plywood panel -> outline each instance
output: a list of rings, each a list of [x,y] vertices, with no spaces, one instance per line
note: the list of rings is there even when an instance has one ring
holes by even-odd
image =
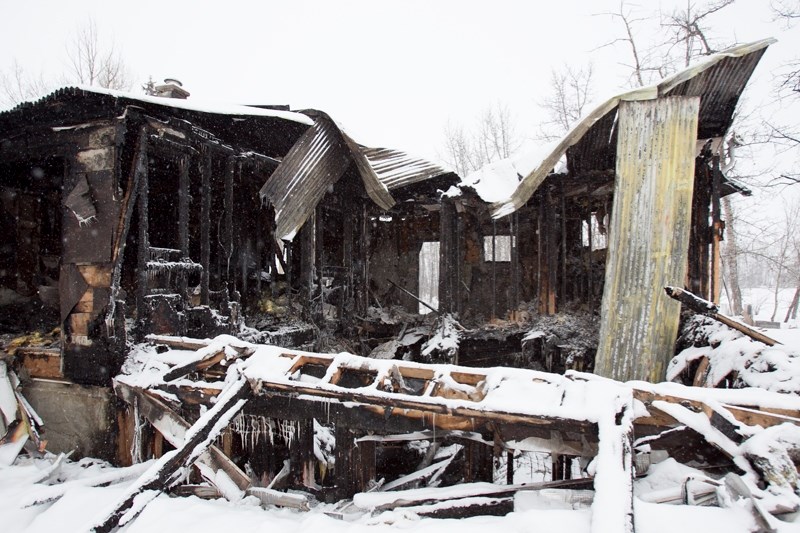
[[[694,175],[694,157],[699,99],[694,97],[676,97],[634,102],[621,102],[619,110],[615,193],[611,220],[599,344],[595,370],[598,374],[620,380],[662,381],[666,366],[673,354],[681,305],[664,295],[663,286],[682,283],[686,276],[688,246]]]

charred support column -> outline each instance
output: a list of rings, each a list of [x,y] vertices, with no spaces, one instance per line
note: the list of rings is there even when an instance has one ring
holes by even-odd
[[[496,318],[497,298],[497,288],[496,277],[497,263],[496,242],[497,238],[496,225],[496,220],[492,219],[492,253],[491,270],[492,288],[491,311],[491,317],[492,319]]]
[[[189,258],[190,254],[189,249],[189,217],[190,195],[190,177],[189,172],[191,160],[189,156],[183,156],[180,161],[179,188],[179,246],[182,258]],[[182,298],[188,299],[188,280],[186,274],[182,273],[179,276],[179,290]]]
[[[681,306],[662,295],[663,286],[669,285],[669,280],[685,280],[691,216],[690,210],[694,178],[694,157],[698,118],[699,97],[672,97],[646,101],[620,102],[615,191],[609,234],[608,256],[601,314],[600,339],[595,367],[596,374],[622,381],[635,380],[660,381],[673,354]]]
[[[477,482],[493,482],[493,447],[473,440],[463,440],[464,448],[463,452],[465,457],[464,468],[464,483]]]
[[[538,220],[538,231],[539,299],[539,314],[549,315],[556,313],[556,287],[558,251],[555,238],[556,225],[553,206],[548,191],[542,190],[540,197]]]
[[[136,298],[137,316],[140,321],[144,320],[146,315],[145,297],[148,295],[148,271],[147,264],[149,260],[150,251],[149,242],[149,215],[148,211],[149,189],[148,169],[146,163],[141,170],[139,180],[138,203],[138,238],[137,261],[137,281]],[[146,144],[143,148],[146,158]]]
[[[709,223],[712,182],[712,172],[708,165],[709,161],[708,157],[701,155],[696,162],[694,185],[694,192],[692,200],[692,222],[690,232],[690,241],[688,255],[688,268],[686,284],[690,291],[706,299],[710,299],[709,286],[709,268],[710,264],[709,249],[712,228]]]
[[[343,222],[343,241],[342,245],[343,251],[343,263],[346,279],[343,296],[340,301],[339,317],[347,323],[351,322],[351,316],[344,316],[345,309],[353,309],[353,306],[348,304],[353,297],[354,271],[354,260],[353,226],[355,219],[354,206],[348,203],[344,205]]]
[[[443,313],[455,311],[454,301],[458,290],[457,252],[457,226],[456,222],[457,216],[456,209],[451,199],[443,199],[440,212],[440,248],[439,271],[439,311]]]
[[[721,188],[722,176],[720,168],[720,159],[718,155],[712,157],[712,177],[711,200],[712,227],[711,244],[710,285],[708,299],[718,304],[719,303],[721,287],[721,266],[720,243],[723,239],[724,223],[721,218]]]
[[[314,467],[316,462],[314,454],[314,418],[302,419],[298,421],[299,433],[296,445],[290,447],[290,458],[292,462],[292,473],[294,477],[294,485],[300,487],[315,487],[315,471]]]
[[[200,301],[202,305],[209,305],[209,291],[210,269],[211,245],[210,237],[211,231],[211,224],[210,220],[211,212],[211,185],[212,159],[210,150],[205,144],[202,148],[202,168],[201,172],[202,176],[201,191],[201,264],[202,268],[201,279],[201,290]]]
[[[325,223],[322,205],[318,204],[315,211],[315,269],[317,284],[319,306],[317,312],[316,320],[318,324],[324,324],[325,312],[325,303],[323,282],[324,268],[324,229]]]
[[[514,311],[518,310],[520,298],[520,275],[519,252],[519,212],[515,211],[511,216],[509,220],[511,240],[511,280],[512,284],[511,295],[512,300],[511,305]]]
[[[224,203],[225,210],[224,229],[225,273],[225,279],[235,281],[236,277],[231,275],[231,262],[233,261],[234,253],[233,217],[234,209],[234,187],[233,183],[236,164],[235,158],[231,156],[227,158],[225,170],[224,192],[225,196]],[[231,298],[230,293],[226,297]]]

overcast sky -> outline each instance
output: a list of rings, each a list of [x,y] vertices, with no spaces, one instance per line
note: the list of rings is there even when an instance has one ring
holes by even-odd
[[[443,131],[448,121],[470,126],[483,109],[500,102],[511,110],[520,135],[532,136],[542,118],[538,103],[548,93],[551,68],[566,64],[578,66],[593,62],[597,97],[616,92],[628,82],[629,51],[623,44],[601,47],[622,34],[623,27],[604,12],[619,10],[619,0],[497,1],[275,1],[150,2],[0,0],[0,68],[7,69],[15,59],[24,68],[54,78],[67,68],[65,44],[91,16],[105,42],[113,39],[131,70],[137,93],[150,74],[157,82],[166,77],[179,78],[195,100],[290,105],[295,109],[316,108],[326,111],[358,141],[366,145],[394,147],[433,158],[442,151]],[[756,74],[764,88],[750,98],[751,106],[772,98],[766,85],[776,67],[800,50],[799,28],[788,30],[772,20],[767,0],[741,0],[710,20],[722,42],[746,42],[774,35],[781,41],[770,48]],[[660,7],[658,2],[641,1],[637,12],[642,15]],[[642,42],[650,38],[645,21],[637,24]],[[669,13],[677,2],[663,1],[660,9]]]

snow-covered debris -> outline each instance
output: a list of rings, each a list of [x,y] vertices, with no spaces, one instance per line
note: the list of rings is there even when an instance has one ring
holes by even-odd
[[[460,332],[464,329],[453,316],[449,314],[441,317],[438,321],[434,329],[435,333],[422,347],[422,355],[429,358],[436,354],[442,356],[447,360],[451,360],[457,351],[460,340]]]
[[[727,379],[730,386],[736,388],[750,387],[785,393],[800,394],[800,345],[778,345],[769,347],[707,317],[698,315],[691,318],[684,327],[679,343],[686,347],[670,361],[667,371],[667,379],[671,381],[679,380],[694,362],[706,357],[709,363],[707,375],[705,381],[708,386],[717,386]]]

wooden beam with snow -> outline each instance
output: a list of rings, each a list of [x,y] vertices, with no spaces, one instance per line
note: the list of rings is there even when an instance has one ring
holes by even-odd
[[[114,381],[114,390],[117,396],[130,405],[136,404],[141,415],[175,448],[181,447],[190,428],[190,424],[161,400],[142,390],[130,386],[120,381]],[[200,473],[206,480],[215,485],[218,474],[221,470],[242,492],[251,486],[251,479],[215,445],[211,445],[198,459]],[[221,492],[227,496],[223,488]]]
[[[667,295],[681,303],[694,312],[700,314],[710,317],[742,333],[755,340],[770,346],[781,343],[746,325],[732,318],[720,313],[717,305],[701,298],[690,292],[676,287],[666,286],[664,289]]]
[[[661,290],[673,280],[685,279],[686,273],[699,103],[697,97],[669,97],[652,101],[620,102],[615,191],[609,233],[608,256],[601,314],[600,339],[595,366],[595,373],[621,381],[638,380],[657,382],[663,379],[667,364],[673,354],[681,306],[663,297]]]
[[[158,460],[143,474],[136,481],[102,518],[90,528],[97,533],[107,533],[119,526],[123,526],[138,515],[143,508],[178,479],[180,469],[191,465],[205,452],[219,433],[242,409],[253,392],[245,378],[241,377],[229,384],[219,397],[217,403],[190,428],[181,447],[171,451]]]

